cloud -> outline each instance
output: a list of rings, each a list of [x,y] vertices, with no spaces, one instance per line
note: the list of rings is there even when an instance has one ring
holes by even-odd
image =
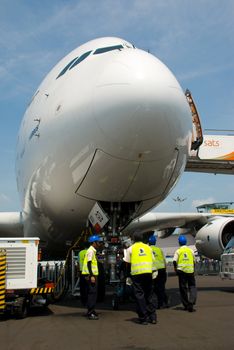
[[[2,205],[3,204],[7,204],[11,202],[10,198],[6,195],[4,193],[0,193],[0,204]]]
[[[109,35],[121,36],[127,40],[132,41],[138,46],[149,50],[153,53],[169,61],[180,61],[186,57],[191,50],[191,56],[203,52],[203,37],[211,37],[208,43],[213,42],[214,32],[216,33],[215,37],[222,37],[222,32],[219,28],[226,28],[225,35],[227,41],[227,31],[232,41],[234,29],[231,13],[233,6],[229,1],[228,6],[223,6],[221,14],[215,0],[204,2],[197,0],[196,4],[170,0],[144,0],[132,0],[128,7],[123,0],[116,2],[105,0],[100,0],[97,7],[97,0],[82,0],[78,2],[73,0],[46,3],[44,11],[44,1],[29,5],[15,3],[13,10],[9,8],[7,1],[2,7],[2,15],[0,15],[0,30],[2,34],[0,38],[0,51],[2,59],[0,63],[0,76],[6,80],[13,79],[12,75],[17,77],[19,71],[25,71],[25,78],[30,72],[33,76],[40,74],[32,71],[37,66],[36,72],[47,72],[57,60],[76,46],[94,37]],[[214,67],[209,70],[201,67],[196,70],[181,74],[181,79],[186,80],[209,74],[213,71],[223,69],[222,67]],[[206,16],[211,7],[213,16]],[[191,12],[196,20],[191,22],[190,13]],[[199,4],[202,5],[203,12],[201,13]],[[199,43],[199,50],[196,49]]]
[[[178,74],[178,79],[181,81],[190,80],[198,78],[207,76],[213,74],[215,74],[227,71],[234,68],[234,64],[232,63],[228,64],[227,64],[210,67],[202,67],[196,70],[193,70],[186,73]]]
[[[55,60],[54,55],[52,51],[39,54],[32,51],[32,52],[19,54],[17,57],[12,57],[8,60],[4,62],[0,62],[0,76],[1,80],[0,95],[0,100],[11,99],[19,95],[29,95],[31,96],[37,85],[48,70],[48,67],[51,67]]]

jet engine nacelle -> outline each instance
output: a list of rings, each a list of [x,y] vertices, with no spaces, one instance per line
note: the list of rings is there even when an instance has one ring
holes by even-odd
[[[223,252],[225,247],[231,238],[234,234],[234,218],[229,217],[225,217],[219,218],[216,217],[209,222],[198,231],[195,238],[196,242],[195,244],[197,249],[199,253],[209,258],[220,260],[220,256]]]

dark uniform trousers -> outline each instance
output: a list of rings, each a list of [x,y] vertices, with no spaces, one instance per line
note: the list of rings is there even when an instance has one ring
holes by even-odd
[[[80,298],[83,306],[86,306],[87,302],[88,288],[88,282],[87,284],[85,275],[81,274],[80,275]]]
[[[87,291],[87,306],[88,314],[90,314],[94,311],[95,311],[96,304],[97,298],[97,292],[98,288],[97,283],[97,276],[95,276],[95,277],[96,282],[91,284],[90,277],[86,277]]]
[[[186,273],[182,271],[178,270],[177,269],[177,273],[179,281],[179,286],[181,299],[182,303],[186,309],[189,305],[195,305],[196,301],[197,294],[195,278],[194,273]]]
[[[164,305],[162,304],[168,305],[168,298],[166,294],[165,287],[167,276],[166,269],[164,268],[158,270],[158,274],[156,278],[153,280],[154,290],[158,300],[158,308],[162,307]]]
[[[131,276],[131,278],[133,283],[132,285],[135,298],[136,298],[137,310],[138,315],[141,320],[147,320],[148,318],[151,320],[156,320],[156,307],[154,297],[152,279],[152,274],[150,273],[147,273],[143,274],[135,275]]]

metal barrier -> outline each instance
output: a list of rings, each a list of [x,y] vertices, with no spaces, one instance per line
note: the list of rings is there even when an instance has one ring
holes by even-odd
[[[48,262],[43,261],[38,264],[38,279],[45,279],[55,283],[55,287],[54,292],[57,296],[63,289],[67,281],[68,273],[69,275],[69,290],[71,294],[75,296],[79,295],[79,275],[77,269],[77,260],[73,251],[72,253],[72,263],[71,267],[67,271],[65,268],[65,261],[46,261]]]
[[[42,278],[46,279],[55,283],[57,282],[64,268],[65,261],[50,261],[46,262],[40,262],[38,265],[38,278]],[[199,261],[196,263],[195,270],[198,275],[204,275],[219,274],[220,270],[220,261],[216,260],[202,260],[204,261]],[[76,273],[74,263],[72,266],[72,277],[71,284],[75,286],[77,278],[78,278]],[[170,261],[167,265],[167,266],[169,270],[173,270],[173,265]],[[64,282],[66,278],[66,273],[64,273],[62,278],[61,280],[61,284],[64,284]]]
[[[198,261],[196,262],[195,267],[195,271],[197,275],[218,275],[220,272],[220,261],[216,260],[204,259],[205,260]],[[169,275],[174,275],[174,269],[172,261],[171,261],[167,263],[167,271]]]
[[[41,261],[43,262],[38,263],[38,279],[45,279],[47,280],[55,283],[55,288],[54,292],[57,294],[58,293],[62,290],[64,285],[66,281],[66,273],[64,269],[65,263],[65,261],[49,261],[45,262]]]
[[[205,259],[196,263],[195,269],[197,274],[200,275],[218,275],[220,271],[220,261],[216,260],[213,260]]]
[[[69,287],[69,292],[75,296],[79,295],[79,275],[77,271],[77,267],[76,258],[74,254],[72,254],[72,263],[71,268],[67,272],[65,269],[65,261],[56,261],[40,262],[38,265],[38,278],[45,279],[55,283],[55,294],[59,294],[63,289],[66,282],[67,274],[70,274],[69,278],[70,282]],[[218,275],[220,271],[220,261],[214,260],[205,259],[200,261],[196,262],[195,271],[197,275]],[[169,275],[174,275],[174,270],[172,262],[168,262],[167,267],[167,271]]]

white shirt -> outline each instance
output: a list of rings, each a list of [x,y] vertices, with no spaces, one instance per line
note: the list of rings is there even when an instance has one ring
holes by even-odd
[[[90,246],[86,254],[87,256],[87,262],[91,261],[93,260],[93,256],[96,255],[96,249],[92,246]]]
[[[131,246],[126,249],[124,249],[124,255],[123,260],[128,263],[132,263],[131,262],[132,246]]]

